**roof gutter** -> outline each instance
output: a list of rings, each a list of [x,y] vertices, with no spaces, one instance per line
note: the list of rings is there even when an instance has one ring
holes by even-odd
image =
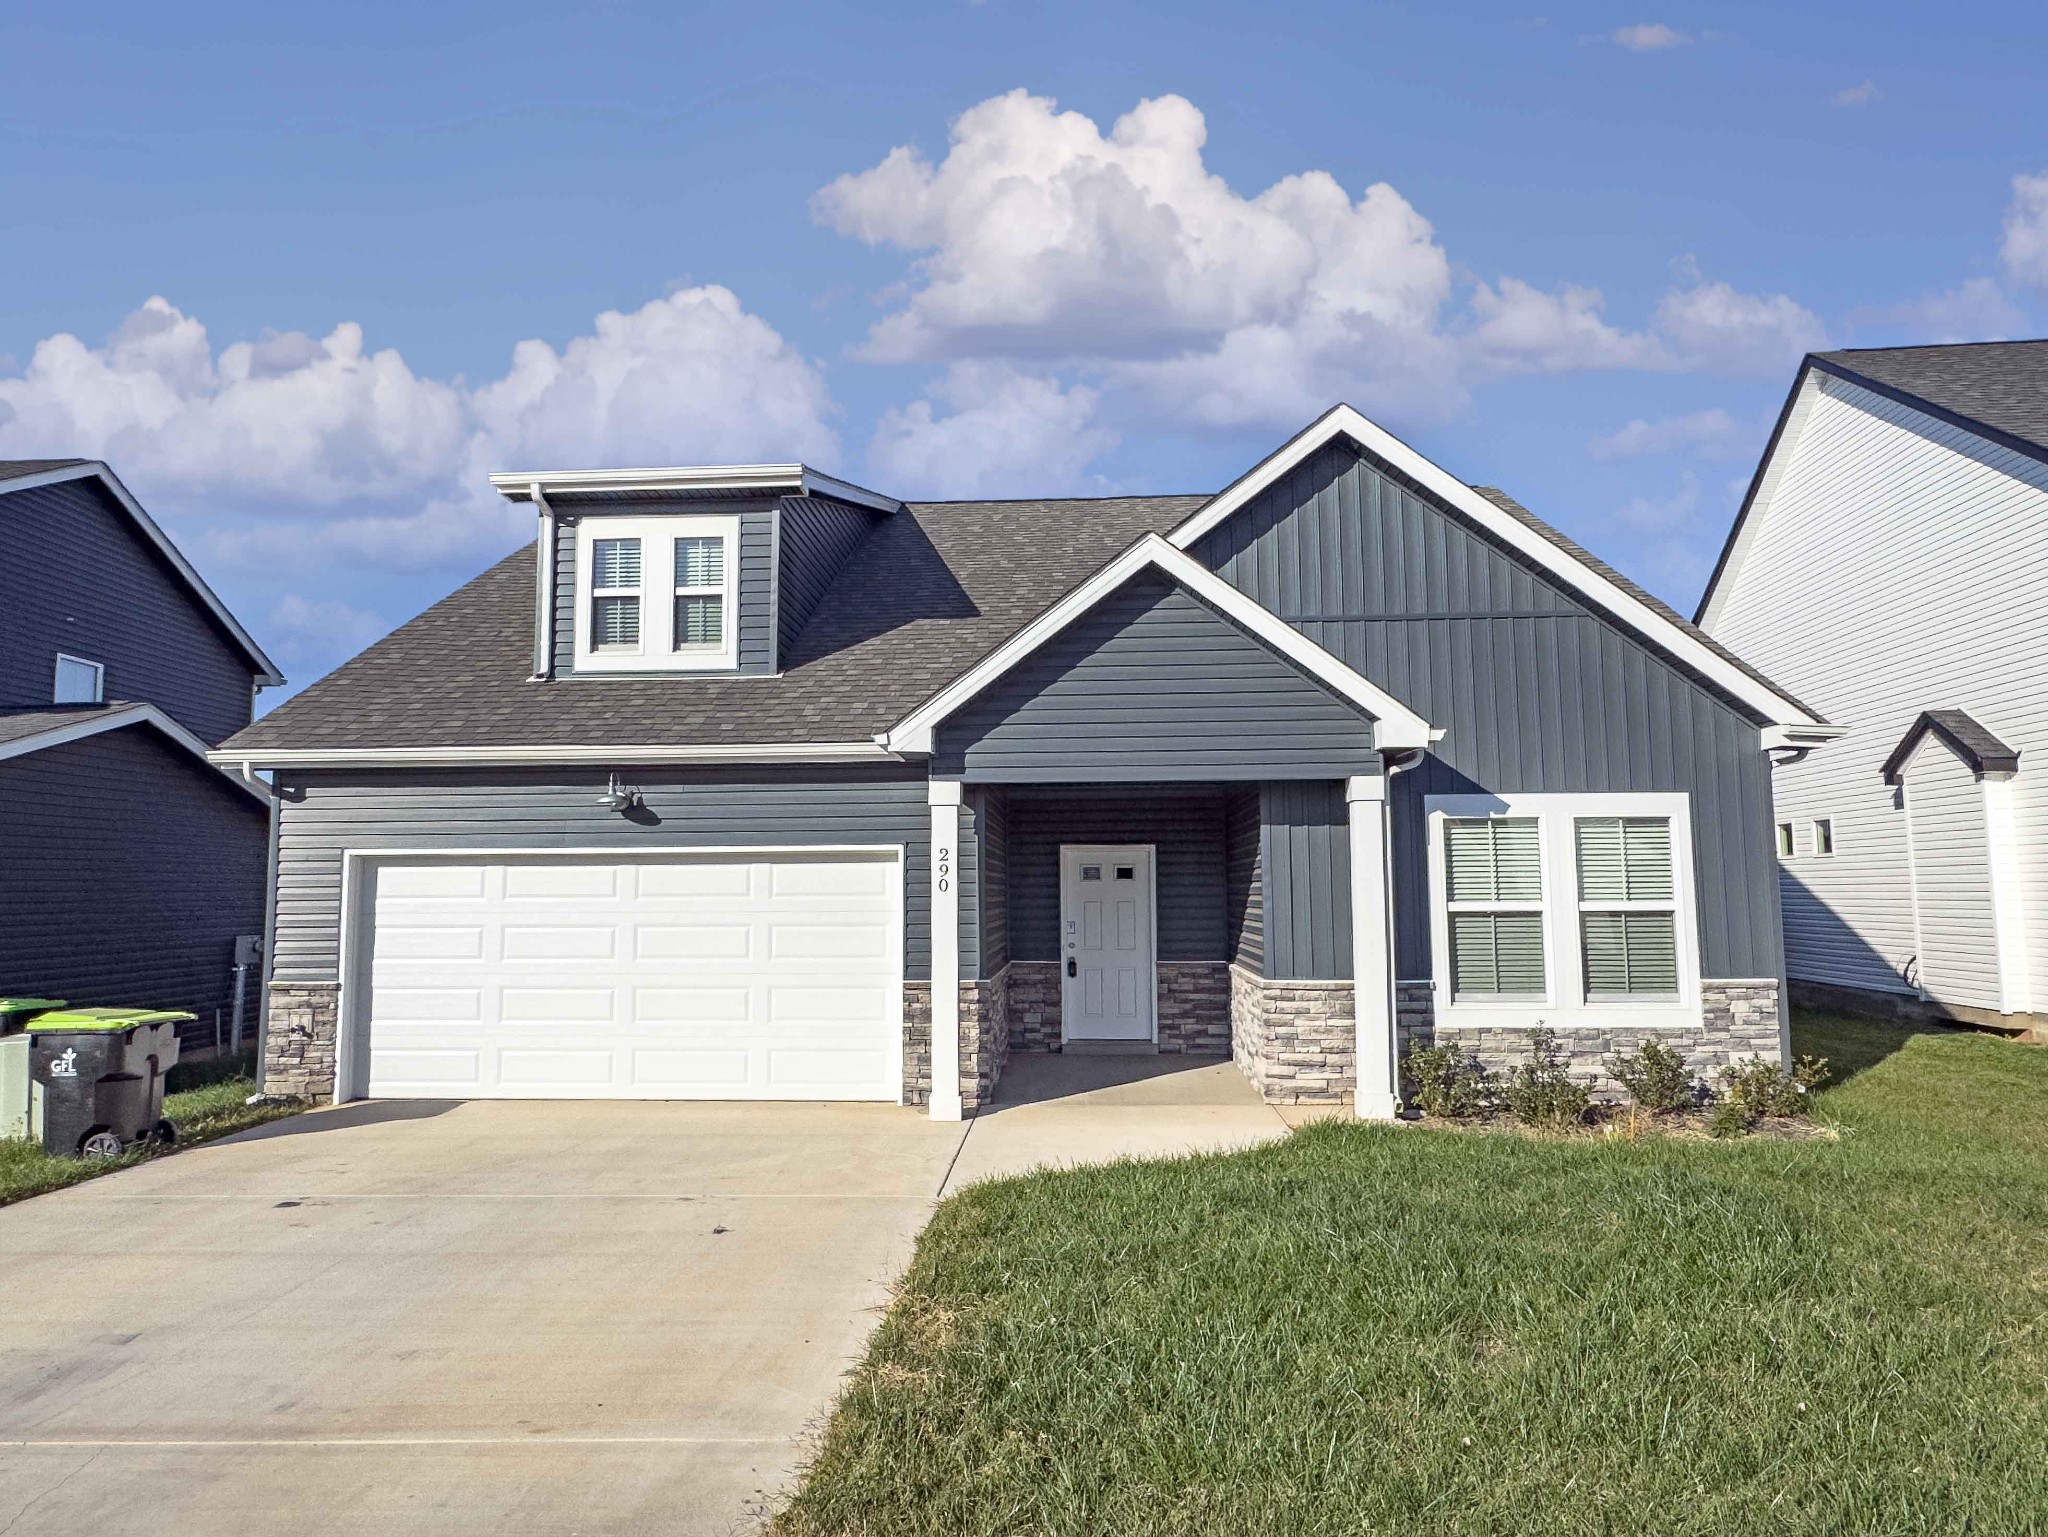
[[[251,773],[258,768],[318,768],[423,766],[634,765],[638,766],[785,763],[899,762],[902,756],[873,742],[749,744],[483,745],[363,748],[224,747],[208,753],[209,761]]]

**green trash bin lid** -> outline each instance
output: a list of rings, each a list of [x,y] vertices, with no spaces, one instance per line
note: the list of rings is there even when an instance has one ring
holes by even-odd
[[[30,1026],[35,1033],[71,1033],[120,1031],[141,1025],[194,1022],[197,1015],[184,1011],[107,1007],[106,1008],[62,1009],[39,1015]]]
[[[31,1017],[66,1007],[66,1000],[40,998],[0,996],[0,1030],[21,1026]]]

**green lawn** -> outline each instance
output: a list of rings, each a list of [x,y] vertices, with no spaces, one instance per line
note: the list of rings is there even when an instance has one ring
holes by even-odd
[[[255,1092],[252,1057],[237,1060],[183,1064],[171,1070],[164,1112],[178,1130],[178,1147],[186,1147],[275,1120],[300,1108],[289,1104],[246,1105],[245,1100]],[[170,1149],[133,1151],[118,1159],[86,1160],[50,1157],[33,1143],[0,1140],[0,1207],[174,1151]]]
[[[780,1529],[784,1534],[1159,1533],[2020,1533],[2048,1531],[2048,1051],[1963,1032],[1917,1035],[1819,1016],[1801,1021],[1798,1050],[1829,1055],[1847,1074],[1816,1101],[1839,1141],[1547,1140],[1325,1123],[1249,1153],[1041,1175],[974,1188],[942,1206]]]

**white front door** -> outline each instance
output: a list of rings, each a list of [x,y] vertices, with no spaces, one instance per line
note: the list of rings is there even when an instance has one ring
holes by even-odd
[[[1078,1041],[1152,1041],[1155,1037],[1154,890],[1152,846],[1062,846],[1062,907],[1063,1039]]]

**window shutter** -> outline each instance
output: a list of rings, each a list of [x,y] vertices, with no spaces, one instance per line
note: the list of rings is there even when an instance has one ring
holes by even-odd
[[[686,595],[675,598],[674,643],[679,647],[687,645],[719,645],[722,640],[722,597],[707,595]]]
[[[640,606],[638,597],[611,596],[595,598],[592,615],[593,627],[592,644],[596,646],[630,646],[638,644],[640,636]]]
[[[595,539],[593,549],[591,584],[594,589],[621,588],[638,588],[641,580],[641,542],[637,538]]]
[[[1670,823],[1666,818],[1582,818],[1576,822],[1580,900],[1586,902],[1671,900],[1673,891]]]
[[[1543,919],[1541,913],[1463,913],[1450,914],[1453,994],[1544,995],[1546,984]]]
[[[1537,821],[1533,818],[1449,819],[1445,830],[1448,895],[1451,902],[1542,901],[1541,863]]]
[[[1663,912],[1611,911],[1582,913],[1581,920],[1587,991],[1592,997],[1643,994],[1674,995],[1679,991],[1674,916]]]
[[[676,539],[674,547],[675,585],[683,587],[714,587],[722,585],[724,578],[724,539],[714,536],[690,536]]]

